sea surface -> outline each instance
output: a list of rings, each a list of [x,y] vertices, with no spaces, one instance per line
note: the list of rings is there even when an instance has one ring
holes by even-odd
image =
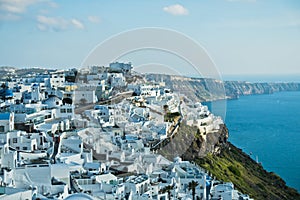
[[[236,100],[228,100],[227,105],[225,122],[229,130],[229,141],[249,155],[255,160],[262,163],[263,167],[268,171],[274,172],[284,179],[288,185],[300,191],[300,92],[279,92],[274,94],[262,95],[257,95],[243,96]],[[216,116],[218,113],[217,105],[213,105]],[[218,102],[214,102],[214,104],[218,104]]]

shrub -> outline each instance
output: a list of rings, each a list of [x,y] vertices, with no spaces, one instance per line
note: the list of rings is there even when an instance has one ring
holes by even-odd
[[[228,166],[229,171],[233,173],[234,175],[239,176],[241,175],[241,173],[238,168],[232,165]]]

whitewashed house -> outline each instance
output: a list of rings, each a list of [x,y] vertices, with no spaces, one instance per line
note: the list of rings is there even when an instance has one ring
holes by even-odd
[[[0,186],[0,199],[3,200],[10,200],[17,199],[28,200],[32,199],[33,191],[30,189],[22,189],[10,187],[5,187]]]
[[[56,88],[64,85],[65,83],[65,72],[63,71],[55,71],[57,72],[53,72],[51,73],[50,82],[52,88]]]
[[[74,92],[74,104],[85,104],[96,103],[98,100],[95,92],[96,88],[96,86],[88,85],[80,85]]]
[[[123,74],[121,73],[111,73],[110,76],[110,83],[111,87],[124,87],[126,84],[126,80]]]
[[[109,66],[110,71],[114,72],[125,73],[123,74],[128,74],[130,73],[132,68],[133,68],[131,63],[129,63],[131,62],[127,63],[113,62],[115,63],[110,63]]]
[[[7,132],[14,130],[14,113],[12,112],[10,113],[0,113],[0,133],[4,133]]]

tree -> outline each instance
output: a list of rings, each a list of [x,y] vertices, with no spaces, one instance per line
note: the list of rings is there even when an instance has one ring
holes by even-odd
[[[165,114],[167,113],[169,109],[168,105],[164,105],[163,107]]]
[[[195,200],[195,196],[196,192],[195,191],[198,184],[198,182],[197,182],[193,180],[194,181],[189,182],[188,187],[189,190],[193,190],[192,191],[193,200]]]
[[[3,89],[7,89],[7,85],[4,83],[2,83],[1,88]]]
[[[168,194],[168,199],[172,198],[171,197],[171,190],[173,190],[173,186],[171,185],[169,185],[160,190],[162,194],[163,193],[167,192]]]

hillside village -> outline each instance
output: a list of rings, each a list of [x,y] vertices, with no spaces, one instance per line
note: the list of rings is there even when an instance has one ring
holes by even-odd
[[[217,180],[205,170],[191,162],[182,160],[181,155],[174,155],[173,160],[169,160],[156,152],[174,138],[182,123],[199,128],[198,134],[205,140],[206,135],[217,132],[223,124],[222,119],[212,114],[205,105],[191,101],[186,95],[177,93],[166,87],[164,81],[148,81],[140,74],[135,73],[131,63],[122,63],[114,62],[107,67],[95,66],[81,69],[53,70],[42,73],[30,74],[25,74],[21,77],[14,73],[14,69],[8,69],[9,79],[1,83],[0,100],[0,199],[125,199],[132,200],[139,199],[168,200],[172,199],[241,200],[251,199],[247,194],[243,194],[234,188],[232,183]]]

